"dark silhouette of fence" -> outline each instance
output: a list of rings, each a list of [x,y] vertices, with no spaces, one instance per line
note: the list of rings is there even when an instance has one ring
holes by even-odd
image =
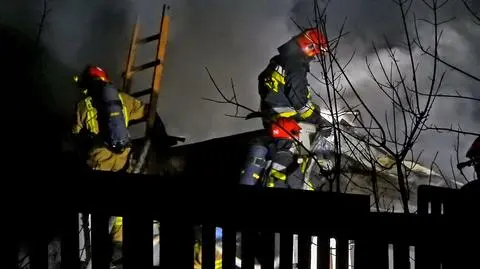
[[[5,203],[11,207],[4,213],[2,221],[6,226],[3,232],[8,251],[2,252],[4,268],[16,268],[18,259],[17,253],[19,245],[28,244],[30,251],[30,269],[48,268],[47,243],[58,235],[61,240],[61,269],[79,268],[78,212],[91,214],[93,269],[109,268],[111,253],[110,239],[108,228],[109,216],[123,216],[123,269],[153,268],[152,220],[160,220],[160,268],[193,268],[194,225],[202,225],[203,268],[214,268],[215,227],[223,227],[223,268],[235,268],[236,233],[240,232],[242,236],[242,268],[253,268],[255,256],[262,264],[262,268],[274,268],[274,233],[280,233],[280,268],[292,268],[292,246],[293,234],[298,234],[298,268],[310,268],[311,235],[317,236],[317,269],[329,268],[329,238],[336,238],[336,269],[348,269],[348,240],[354,240],[354,268],[389,268],[389,245],[393,245],[393,261],[395,269],[410,268],[410,247],[415,246],[415,268],[478,268],[467,266],[479,252],[478,246],[468,246],[468,242],[478,238],[474,208],[473,196],[458,190],[421,186],[418,195],[418,214],[371,213],[369,196],[333,193],[324,193],[293,190],[252,188],[236,186],[221,178],[160,178],[155,176],[102,173],[81,173],[74,175],[59,174],[51,176],[45,181],[35,181],[27,185],[18,184],[15,188],[22,191],[16,202]]]

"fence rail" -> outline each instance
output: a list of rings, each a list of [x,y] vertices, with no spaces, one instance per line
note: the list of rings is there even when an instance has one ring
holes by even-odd
[[[215,227],[223,228],[222,249],[222,268],[236,268],[237,246],[237,234],[241,233],[241,252],[242,268],[254,268],[255,258],[261,263],[263,268],[274,268],[275,234],[279,234],[279,268],[292,268],[293,234],[298,235],[298,268],[311,268],[312,236],[316,237],[316,269],[330,268],[330,238],[336,238],[335,268],[347,269],[352,259],[354,268],[390,268],[392,256],[394,269],[410,268],[411,261],[410,250],[415,246],[415,269],[432,268],[465,268],[457,266],[471,261],[469,255],[478,251],[478,246],[469,249],[465,242],[478,238],[478,233],[468,234],[463,222],[473,218],[467,218],[465,210],[459,210],[463,196],[459,190],[455,190],[423,186],[419,188],[418,214],[371,213],[369,196],[279,189],[255,189],[237,186],[218,179],[159,178],[154,176],[101,173],[88,173],[67,176],[59,175],[46,184],[38,182],[18,187],[26,198],[9,208],[2,221],[7,224],[6,241],[10,251],[4,252],[6,268],[17,268],[19,246],[29,246],[30,269],[48,268],[47,244],[58,236],[61,241],[61,268],[80,268],[78,213],[91,214],[92,268],[110,268],[111,240],[109,233],[109,220],[111,216],[123,216],[123,269],[153,268],[152,221],[160,221],[160,268],[193,268],[194,225],[202,225],[202,269],[215,268]],[[349,258],[349,244],[354,241],[354,256]],[[48,194],[39,189],[48,188]]]

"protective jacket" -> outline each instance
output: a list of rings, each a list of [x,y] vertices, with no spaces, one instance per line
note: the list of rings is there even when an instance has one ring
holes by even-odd
[[[296,45],[294,38],[278,48],[279,54],[273,57],[270,61],[267,67],[259,76],[259,93],[261,97],[261,108],[262,112],[270,117],[270,121],[278,121],[279,118],[288,118],[292,117],[298,121],[304,121],[319,125],[325,125],[326,121],[320,116],[320,112],[317,106],[312,102],[307,77],[309,70],[309,64],[312,59],[305,56],[297,44]],[[273,139],[269,146],[275,148],[268,151],[273,152],[270,176],[283,181],[287,180],[287,171],[294,162],[293,154],[291,150],[293,143],[290,139],[284,139],[272,137]],[[264,119],[264,127],[271,128],[269,121]]]
[[[270,61],[267,67],[259,76],[259,94],[261,98],[261,111],[267,114],[272,121],[280,117],[294,117],[298,120],[304,120],[308,118],[313,114],[315,107],[311,100],[311,95],[306,77],[308,70],[308,63],[304,62],[300,62],[288,59],[282,59],[281,55],[276,55]]]
[[[258,90],[261,98],[260,109],[264,115],[263,122],[264,127],[271,130],[269,139],[265,143],[261,139],[253,144],[249,152],[246,165],[241,177],[241,184],[255,185],[263,173],[266,161],[266,156],[270,155],[272,161],[269,178],[286,182],[290,168],[294,167],[294,157],[291,150],[293,143],[291,138],[282,134],[279,129],[271,125],[280,123],[282,118],[292,118],[297,121],[305,121],[321,127],[325,127],[331,125],[320,114],[319,108],[312,102],[307,77],[309,65],[316,55],[329,49],[324,36],[318,30],[312,28],[305,31],[289,40],[278,48],[279,54],[271,58],[268,65],[258,77]],[[283,185],[269,182],[268,186]]]

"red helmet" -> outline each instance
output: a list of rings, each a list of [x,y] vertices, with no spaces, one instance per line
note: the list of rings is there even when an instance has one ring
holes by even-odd
[[[282,118],[284,117],[280,118],[275,122],[271,124],[269,129],[269,133],[272,138],[279,139],[283,139],[294,140],[293,138],[299,139],[299,136],[301,128],[297,122],[292,118]]]
[[[85,71],[89,77],[93,80],[99,80],[103,81],[108,82],[110,81],[108,76],[106,72],[104,70],[97,66],[91,66],[87,67],[86,71]]]
[[[302,50],[306,56],[310,57],[314,57],[314,56],[327,51],[328,45],[325,37],[318,29],[314,28],[305,29],[301,34],[296,37],[296,42]]]
[[[90,83],[97,81],[101,81],[107,83],[111,82],[109,78],[107,73],[101,68],[97,66],[88,65],[84,70],[80,76],[75,76],[74,79],[79,85],[79,86],[83,88],[87,88]]]

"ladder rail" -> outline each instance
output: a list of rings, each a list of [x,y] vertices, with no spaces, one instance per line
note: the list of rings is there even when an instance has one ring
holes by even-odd
[[[167,13],[169,9],[169,6],[165,5],[163,7],[162,18],[160,28],[160,38],[157,47],[157,52],[156,61],[160,61],[158,63],[154,68],[152,86],[152,93],[150,97],[149,116],[147,124],[147,128],[152,128],[153,126],[157,110],[158,97],[160,89],[163,70],[163,65],[165,57],[166,51],[169,23],[170,19]]]
[[[131,85],[132,79],[134,72],[132,70],[135,60],[136,52],[136,48],[138,43],[139,23],[138,15],[137,17],[134,26],[128,54],[127,59],[125,66],[125,71],[123,75],[124,77],[122,88],[122,90],[128,94],[132,93],[131,92]]]
[[[145,142],[138,159],[133,170],[134,174],[140,173],[145,163],[151,148],[151,141],[150,132],[154,126],[157,110],[157,106],[160,89],[163,70],[163,67],[166,51],[168,32],[170,19],[168,13],[169,9],[169,5],[164,5],[163,8],[160,26],[159,40],[158,40],[156,57],[153,74],[150,99],[149,102],[149,110],[147,116],[147,120],[145,136]],[[140,41],[143,42],[151,39],[147,38]]]

